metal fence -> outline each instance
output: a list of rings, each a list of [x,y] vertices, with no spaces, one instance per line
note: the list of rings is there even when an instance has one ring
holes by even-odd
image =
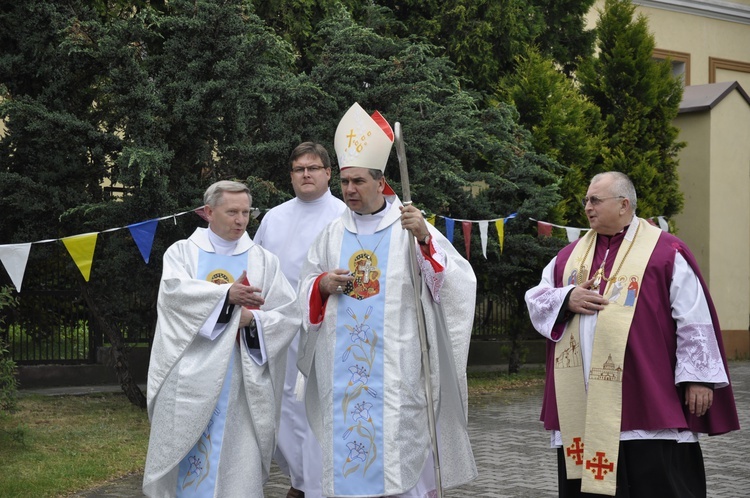
[[[19,364],[69,363],[86,363],[95,360],[95,339],[88,326],[89,319],[86,307],[82,300],[75,275],[71,276],[62,258],[61,249],[57,244],[41,244],[35,246],[26,268],[22,288],[22,296],[14,292],[18,305],[1,309],[3,324],[0,328],[0,340],[6,343],[11,356]],[[10,285],[10,279],[4,273],[0,279],[0,285]]]
[[[473,338],[479,338],[488,340],[497,339],[508,334],[512,312],[512,308],[506,299],[492,295],[478,295],[475,310],[475,315],[472,334]]]
[[[81,295],[78,272],[62,244],[41,244],[32,251],[34,258],[29,259],[21,293],[18,297],[18,305],[12,309],[0,310],[5,323],[0,325],[0,340],[6,343],[13,359],[20,365],[47,364],[83,364],[96,362],[98,348],[107,343],[104,333],[94,327],[89,310]],[[512,313],[510,304],[499,296],[481,295],[477,297],[473,334],[474,338],[486,340],[499,340],[508,334]],[[148,344],[151,337],[141,337],[154,331],[143,331],[135,334],[120,327],[123,331],[123,338],[126,343],[137,344]],[[11,285],[10,278],[0,271],[0,285]]]

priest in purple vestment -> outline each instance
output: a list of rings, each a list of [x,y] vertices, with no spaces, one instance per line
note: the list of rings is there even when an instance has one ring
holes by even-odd
[[[692,253],[681,240],[636,217],[637,196],[631,180],[621,172],[606,172],[593,177],[583,203],[591,229],[583,238],[563,248],[544,270],[540,284],[525,293],[532,325],[547,338],[546,381],[541,418],[551,435],[552,446],[558,448],[559,496],[678,497],[706,497],[706,483],[703,459],[698,440],[701,434],[716,435],[740,429],[716,311]]]

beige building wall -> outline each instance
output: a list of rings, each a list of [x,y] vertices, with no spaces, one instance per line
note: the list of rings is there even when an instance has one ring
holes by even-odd
[[[636,12],[645,16],[656,42],[657,56],[668,55],[675,61],[683,63],[686,71],[685,78],[687,84],[694,85],[725,81],[737,81],[746,89],[750,88],[750,0],[721,1],[715,0],[690,1],[686,0],[665,0],[661,1],[632,1],[637,7]],[[604,4],[604,0],[598,0],[587,18],[588,28],[594,28]]]
[[[734,90],[711,111],[711,159],[710,198],[711,224],[709,228],[711,278],[709,284],[724,330],[748,330],[750,317],[750,149],[748,142],[750,127],[750,105]],[[680,167],[681,172],[686,168]]]
[[[709,203],[711,182],[711,161],[712,143],[704,139],[710,136],[711,112],[696,112],[678,115],[674,123],[680,130],[679,139],[689,145],[680,152],[680,188],[684,195],[684,210],[673,218],[678,231],[677,235],[686,242],[695,256],[706,281],[711,283],[710,240],[707,234],[711,224],[711,207]],[[701,142],[701,147],[689,146]]]
[[[688,143],[680,154],[679,179],[686,200],[683,212],[673,218],[680,236],[694,252],[712,294],[724,332],[725,346],[730,357],[750,357],[750,106],[738,91],[733,91],[710,110],[680,114],[674,123],[681,130],[679,139]],[[664,0],[660,1],[634,1],[636,12],[645,16],[656,43],[655,58],[672,58],[675,72],[683,74],[685,85],[702,85],[712,83],[737,81],[747,93],[750,89],[750,0]],[[605,0],[598,0],[587,19],[589,28],[594,28]]]

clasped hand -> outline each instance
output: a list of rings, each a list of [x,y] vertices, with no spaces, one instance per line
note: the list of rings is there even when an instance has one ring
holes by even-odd
[[[229,289],[228,298],[228,303],[251,308],[259,308],[266,302],[260,293],[262,289],[251,284],[245,284],[242,282],[246,282],[246,271],[243,271],[241,277],[234,282]]]
[[[605,306],[609,304],[608,300],[602,296],[595,290],[590,289],[595,279],[592,278],[575,287],[571,292],[568,302],[568,308],[571,312],[581,314],[592,315],[599,311],[603,310]]]

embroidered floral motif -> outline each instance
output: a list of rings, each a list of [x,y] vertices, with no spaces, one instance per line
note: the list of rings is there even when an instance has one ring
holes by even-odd
[[[210,455],[212,446],[210,430],[214,420],[210,420],[207,429],[203,433],[197,445],[198,452],[203,458],[197,455],[191,455],[188,457],[189,467],[185,475],[182,480],[182,489],[193,487],[197,488],[206,477],[208,477],[210,469]]]
[[[362,475],[366,474],[368,468],[375,461],[377,454],[377,447],[375,443],[376,431],[376,425],[371,417],[370,410],[374,405],[365,401],[356,402],[364,392],[374,398],[378,397],[377,391],[368,385],[369,374],[376,359],[376,348],[379,338],[377,332],[366,323],[372,313],[373,309],[370,305],[366,310],[361,322],[352,308],[347,308],[346,312],[353,320],[353,324],[344,325],[350,334],[351,345],[346,348],[341,357],[342,363],[353,362],[347,369],[351,375],[343,396],[341,408],[346,421],[347,414],[351,414],[352,425],[349,425],[342,435],[342,439],[346,440],[355,432],[363,439],[359,441],[353,440],[347,443],[348,455],[343,464],[342,473],[344,477],[358,471],[362,465]],[[353,410],[348,409],[352,402],[356,403]]]

